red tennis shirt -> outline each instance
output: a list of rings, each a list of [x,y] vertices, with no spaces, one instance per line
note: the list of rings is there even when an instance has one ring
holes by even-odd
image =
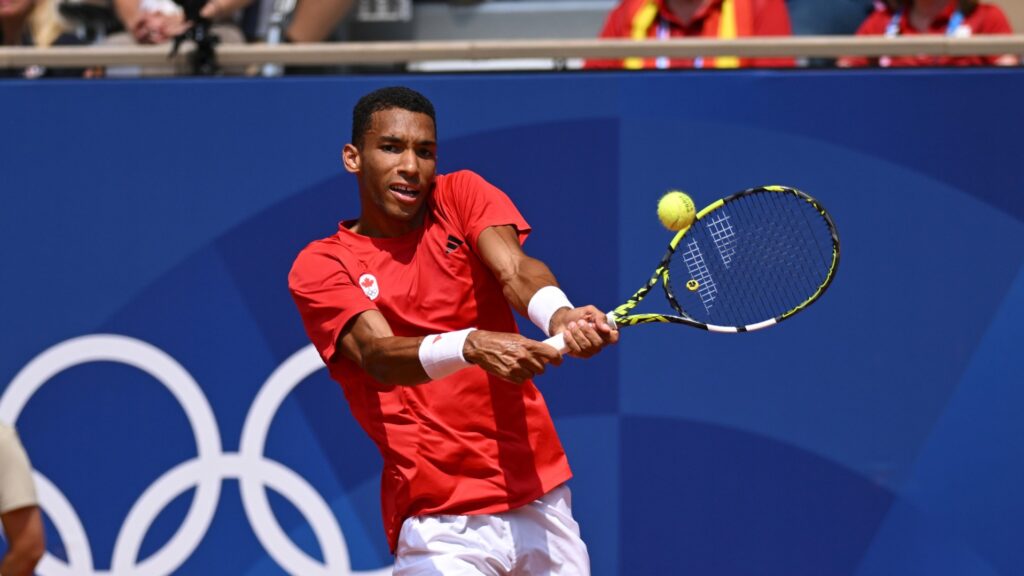
[[[571,477],[569,465],[543,398],[531,381],[517,386],[473,366],[446,377],[416,386],[388,386],[378,382],[335,349],[338,336],[347,323],[363,311],[379,310],[397,336],[422,336],[472,327],[500,332],[518,332],[515,320],[497,279],[476,254],[479,234],[490,226],[513,225],[523,242],[531,229],[508,197],[474,172],[464,171],[438,176],[422,227],[405,235],[391,238],[369,238],[349,231],[353,222],[342,222],[336,234],[309,244],[298,256],[289,275],[289,285],[308,335],[327,365],[332,378],[341,384],[353,415],[379,449],[384,459],[381,490],[384,525],[392,552],[395,548],[401,525],[407,517],[428,514],[477,514],[505,512],[533,501]]]

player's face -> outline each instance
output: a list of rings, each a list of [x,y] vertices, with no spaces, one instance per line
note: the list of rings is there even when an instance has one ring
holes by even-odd
[[[434,123],[428,115],[400,109],[390,109],[373,113],[370,129],[365,133],[362,148],[347,144],[344,154],[346,168],[358,176],[362,204],[361,224],[388,235],[399,235],[411,230],[422,223],[425,202],[432,192],[436,169],[436,133]]]

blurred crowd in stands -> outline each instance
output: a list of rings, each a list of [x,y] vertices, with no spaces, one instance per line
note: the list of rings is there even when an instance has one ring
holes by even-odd
[[[412,10],[411,0],[157,0],[0,0],[0,42],[3,46],[138,45],[168,44],[188,31],[192,24],[186,14],[199,14],[222,44],[253,42],[307,43],[337,40],[339,27],[357,9]],[[611,3],[603,27],[592,32],[602,38],[661,39],[686,37],[731,38],[758,36],[823,35],[859,34],[892,37],[927,34],[961,37],[983,34],[1013,34],[1009,19],[997,3],[975,0],[624,0]],[[857,67],[1020,65],[1018,54],[986,56],[909,56],[802,61],[791,58],[628,58],[624,60],[589,60],[583,67],[595,69],[790,67],[797,65]],[[0,69],[0,77],[79,76],[103,75],[103,70],[52,70],[32,67],[24,70]],[[448,0],[443,3],[463,8],[517,0]],[[268,13],[270,18],[272,31],[267,30]]]
[[[794,34],[790,12],[802,11],[803,24],[815,33],[898,36],[925,34],[941,34],[958,38],[978,34],[1011,34],[1012,30],[1007,17],[996,4],[974,0],[895,0],[864,2],[833,0],[816,1],[752,0],[623,0],[608,16],[600,36],[607,38],[660,39],[686,37],[705,37],[725,39],[755,36],[788,36]],[[796,62],[791,58],[749,58],[719,57],[706,59],[630,58],[621,62],[606,60],[587,62],[589,68],[683,68],[792,67]],[[934,66],[1013,65],[1020,63],[1014,54],[989,57],[971,56],[948,57],[917,56],[892,58],[841,58],[837,64],[844,67],[863,66]],[[815,25],[814,19],[820,19],[821,27]]]

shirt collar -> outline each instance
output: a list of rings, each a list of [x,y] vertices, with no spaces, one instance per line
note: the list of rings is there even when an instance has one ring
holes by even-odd
[[[672,25],[681,28],[687,28],[693,26],[707,18],[712,9],[720,5],[723,0],[705,0],[697,10],[688,24],[684,24],[668,7],[665,0],[656,0],[659,13],[659,18],[670,23]]]
[[[932,30],[943,28],[947,25],[953,14],[958,8],[959,0],[950,0],[947,4],[933,19],[929,24],[929,29],[921,32],[928,32]],[[901,18],[903,29],[910,29],[910,10],[904,10]]]

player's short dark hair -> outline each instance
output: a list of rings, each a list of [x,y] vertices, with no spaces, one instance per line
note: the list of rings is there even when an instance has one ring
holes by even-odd
[[[371,126],[372,116],[376,112],[397,108],[429,116],[436,126],[435,110],[431,101],[418,92],[406,87],[396,86],[382,88],[365,95],[358,101],[353,110],[352,135],[352,142],[357,148],[362,148],[364,136]]]

